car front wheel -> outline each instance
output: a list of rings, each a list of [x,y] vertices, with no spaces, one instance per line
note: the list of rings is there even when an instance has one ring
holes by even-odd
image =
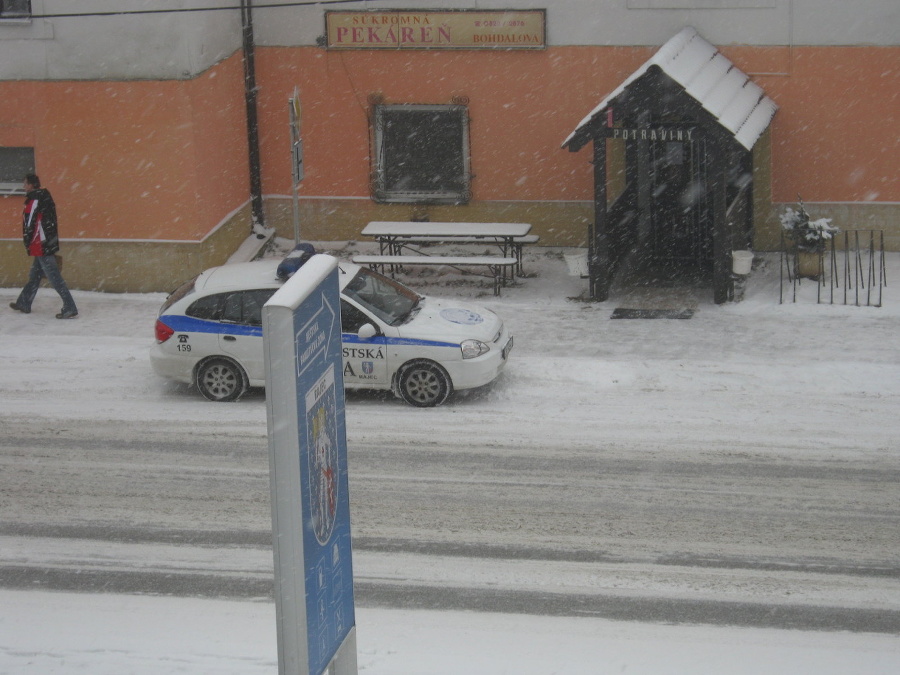
[[[419,407],[432,407],[442,404],[448,397],[452,391],[452,385],[449,377],[445,371],[435,363],[424,361],[416,361],[405,365],[398,373],[398,387],[400,395],[407,403]]]
[[[229,359],[221,358],[213,358],[204,362],[198,367],[196,381],[200,393],[209,400],[219,402],[227,402],[236,400],[245,393],[248,386],[246,376],[240,366]]]

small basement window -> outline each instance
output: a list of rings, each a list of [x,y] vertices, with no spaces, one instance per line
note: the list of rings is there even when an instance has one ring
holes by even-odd
[[[470,162],[467,106],[460,105],[406,105],[379,105],[375,107],[374,152],[375,165],[373,195],[376,201],[390,203],[441,203],[464,204],[470,200]]]
[[[25,175],[35,172],[34,149],[30,147],[0,147],[0,195],[19,194],[24,194],[23,184]]]
[[[28,19],[32,16],[31,0],[0,0],[0,19]]]

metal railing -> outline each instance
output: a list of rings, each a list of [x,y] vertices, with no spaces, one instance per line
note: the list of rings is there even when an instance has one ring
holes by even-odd
[[[823,248],[815,252],[800,251],[794,243],[787,241],[782,233],[780,303],[785,303],[785,281],[791,284],[791,301],[796,303],[802,278],[817,283],[816,301],[820,304],[836,304],[882,307],[883,289],[887,284],[885,261],[884,234],[882,230],[847,230],[838,234],[827,242]],[[805,256],[812,256],[811,266],[805,266],[809,261]]]

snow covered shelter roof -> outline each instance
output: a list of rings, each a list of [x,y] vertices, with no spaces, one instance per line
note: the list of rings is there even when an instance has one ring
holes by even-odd
[[[654,65],[658,67],[676,82],[723,126],[749,151],[768,126],[778,107],[753,81],[700,35],[693,27],[686,27],[668,41],[645,63],[608,96],[582,121],[563,143],[563,147],[569,145],[580,131],[596,120],[602,119],[609,104]]]

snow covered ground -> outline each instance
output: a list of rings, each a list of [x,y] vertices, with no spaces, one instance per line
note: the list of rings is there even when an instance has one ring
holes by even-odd
[[[802,456],[833,463],[882,460],[896,468],[900,433],[900,297],[893,286],[885,288],[882,308],[815,304],[816,285],[804,280],[797,303],[779,304],[778,258],[759,259],[740,302],[716,307],[705,292],[683,298],[696,312],[691,320],[609,320],[613,308],[646,304],[651,300],[619,292],[603,304],[568,300],[583,293],[586,281],[569,275],[563,250],[534,248],[525,263],[530,276],[497,298],[465,279],[418,275],[408,282],[428,294],[478,298],[506,318],[517,338],[508,370],[493,388],[435,410],[410,410],[398,402],[349,397],[349,442],[393,438],[398,415],[414,419],[428,434],[443,437],[484,424],[499,425],[517,447],[541,449],[547,440],[588,453],[599,434],[610,448],[626,444],[636,452],[684,457],[722,452],[779,458]],[[612,622],[601,619],[361,608],[357,611],[359,670],[372,675],[682,673],[900,673],[900,635]],[[121,295],[75,292],[82,316],[72,322],[53,319],[60,303],[51,289],[41,290],[30,316],[7,309],[18,289],[0,289],[0,431],[27,416],[58,437],[94,422],[119,422],[126,436],[131,419],[145,423],[193,420],[197,425],[265,433],[265,404],[258,394],[234,405],[215,405],[150,373],[146,355],[161,294]],[[277,670],[273,604],[265,602],[0,589],[0,673],[52,674],[271,673]],[[858,556],[896,564],[900,551],[899,523],[888,521],[894,532]],[[19,522],[63,522],[68,514],[22,513],[0,495],[1,517]],[[900,608],[900,592],[888,583],[880,607]],[[900,254],[887,255],[888,281],[900,279]],[[428,560],[438,576],[453,577],[453,561]],[[883,496],[885,514],[896,513],[900,490]],[[832,604],[859,604],[865,596],[852,589]],[[330,245],[342,257],[365,245]],[[499,572],[485,584],[511,583]],[[37,559],[40,539],[31,550],[21,555]],[[375,564],[363,555],[361,568]],[[627,582],[640,585],[640,573]]]
[[[600,620],[453,612],[379,610],[357,609],[358,671],[367,675],[607,675],[619,674],[670,675],[895,675],[900,667],[900,639],[896,636],[640,624]],[[267,603],[114,595],[0,591],[0,672],[11,675],[163,675],[270,675],[278,671],[274,605]]]

